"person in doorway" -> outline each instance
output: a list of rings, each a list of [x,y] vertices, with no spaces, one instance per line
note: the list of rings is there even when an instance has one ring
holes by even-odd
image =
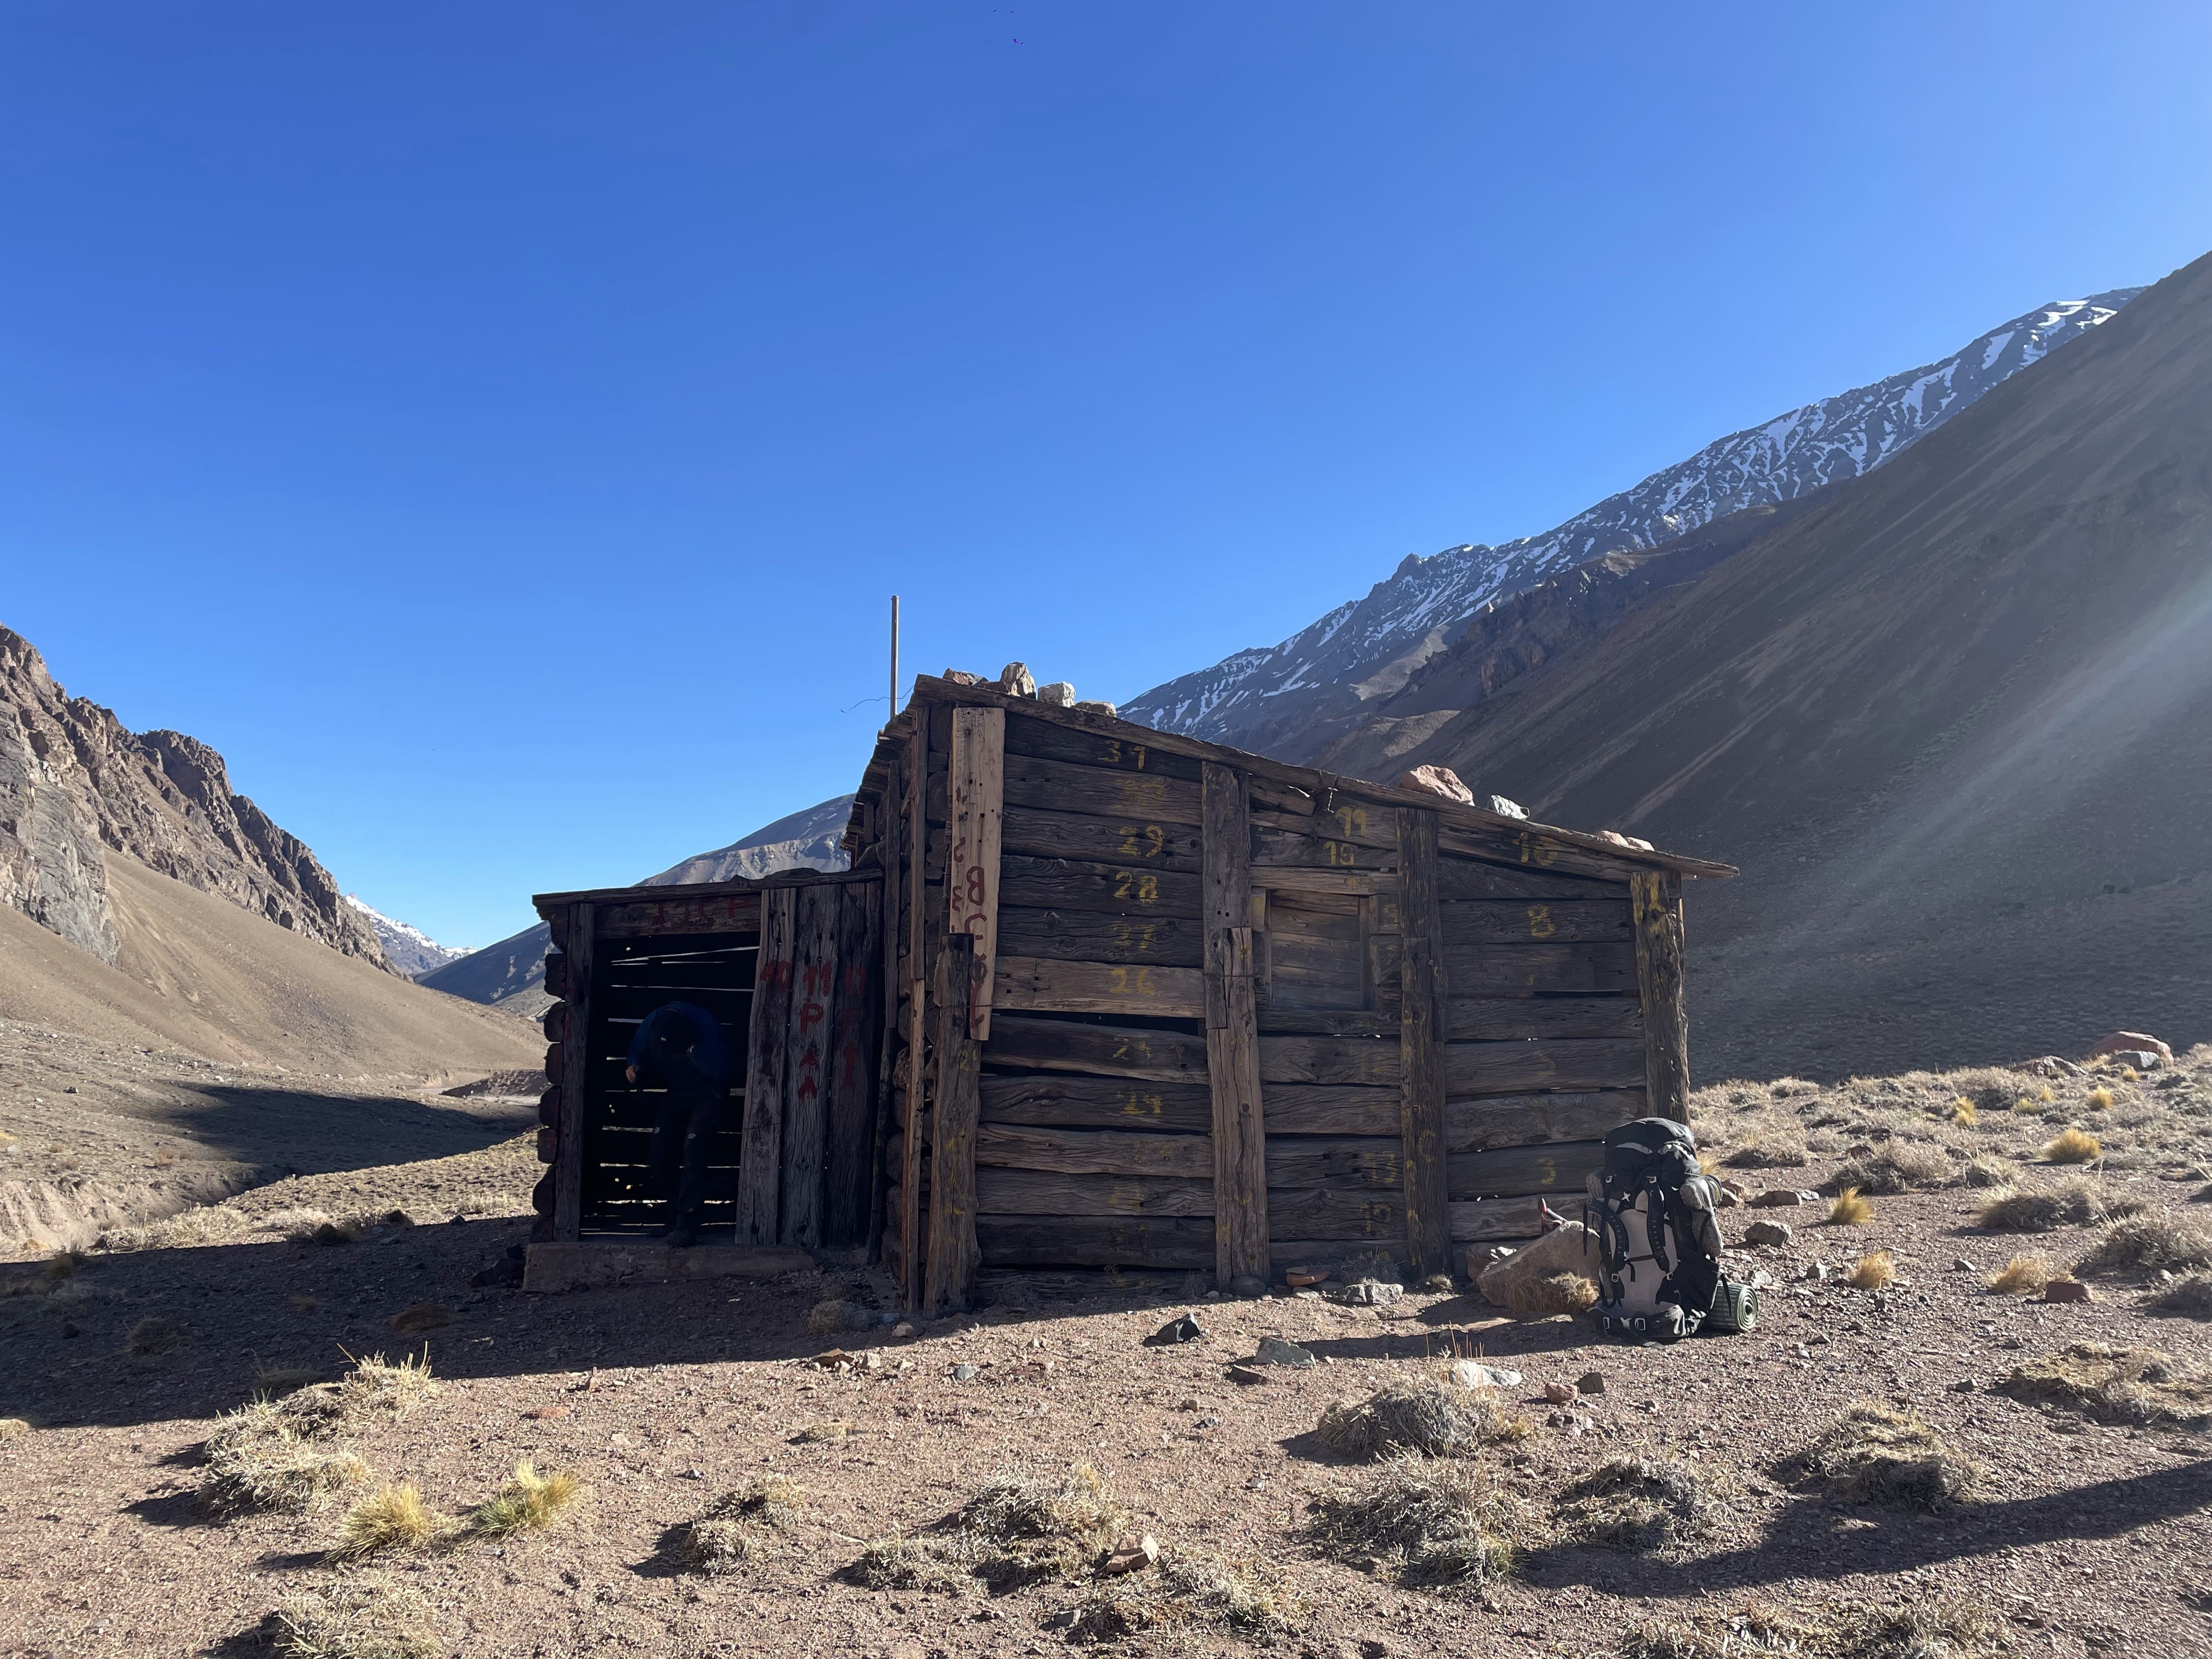
[[[648,1182],[654,1194],[673,1202],[667,1243],[680,1248],[695,1244],[708,1186],[709,1158],[714,1136],[721,1126],[728,1085],[729,1049],[717,1019],[707,1010],[689,1003],[670,1002],[653,1010],[641,1024],[629,1048],[625,1076],[631,1086],[659,1087],[666,1091],[657,1116],[648,1161]]]

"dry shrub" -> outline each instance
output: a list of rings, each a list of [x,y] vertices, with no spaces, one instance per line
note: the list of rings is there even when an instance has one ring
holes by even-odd
[[[2102,1422],[2138,1425],[2166,1423],[2196,1425],[2212,1420],[2212,1384],[2203,1367],[2178,1362],[2162,1352],[2142,1346],[2114,1346],[2099,1342],[2072,1343],[2063,1353],[2034,1360],[2015,1369],[2000,1389],[2021,1402],[2075,1413]]]
[[[791,1437],[793,1444],[841,1443],[850,1437],[854,1426],[851,1422],[843,1420],[832,1421],[805,1426]]]
[[[1767,1085],[1769,1092],[1777,1099],[1816,1097],[1821,1092],[1822,1086],[1816,1082],[1790,1076],[1776,1079]]]
[[[1948,1115],[1950,1121],[1961,1127],[1971,1127],[1978,1125],[1978,1111],[1975,1103],[1966,1096],[1961,1095],[1954,1098]]]
[[[2097,1137],[2076,1127],[2069,1127],[2045,1144],[2041,1154],[2045,1163],[2075,1164],[2091,1163],[2102,1156],[2103,1149]]]
[[[1883,1290],[1894,1283],[1897,1276],[1893,1256],[1888,1249],[1881,1248],[1863,1255],[1845,1274],[1846,1282],[1855,1288],[1868,1291]]]
[[[497,1539],[550,1528],[574,1508],[582,1493],[581,1485],[574,1475],[560,1470],[540,1474],[527,1458],[518,1462],[512,1475],[498,1494],[479,1507],[470,1518],[470,1529],[481,1535]]]
[[[1507,1291],[1505,1305],[1510,1312],[1527,1317],[1542,1317],[1560,1315],[1577,1315],[1595,1306],[1598,1299],[1597,1287],[1588,1279],[1572,1273],[1528,1278],[1515,1281]]]
[[[1949,1185],[1956,1179],[1954,1166],[1941,1149],[1922,1143],[1893,1139],[1874,1151],[1844,1161],[1831,1181],[1839,1188],[1850,1186],[1869,1195],[1896,1195],[1913,1189]]]
[[[678,1529],[671,1551],[680,1567],[711,1574],[733,1573],[753,1568],[775,1552],[781,1535],[790,1532],[801,1515],[805,1495],[796,1484],[781,1476],[772,1476],[720,1498],[697,1518]]]
[[[1342,1455],[1371,1460],[1409,1451],[1434,1455],[1465,1455],[1489,1443],[1522,1437],[1529,1431],[1527,1419],[1504,1407],[1492,1390],[1461,1389],[1432,1376],[1395,1376],[1363,1401],[1338,1401],[1326,1408],[1317,1429],[1324,1443]]]
[[[2098,1182],[2076,1177],[2052,1189],[2028,1189],[1995,1192],[1983,1205],[1978,1215],[1978,1224],[1991,1231],[2014,1232],[2050,1231],[2063,1226],[2082,1225],[2139,1213],[2146,1207],[2139,1200],[2108,1191]]]
[[[388,1323],[395,1332],[409,1334],[420,1334],[455,1323],[458,1316],[452,1308],[441,1304],[426,1302],[410,1305],[392,1316]]]
[[[325,1448],[284,1415],[283,1406],[261,1400],[225,1417],[202,1447],[206,1472],[198,1491],[202,1503],[213,1513],[222,1517],[264,1510],[299,1513],[318,1508],[370,1476],[367,1463],[351,1449]]]
[[[2153,1297],[2147,1304],[2153,1311],[2166,1315],[2212,1320],[2212,1274],[2197,1273],[2179,1279]],[[5,1425],[0,1424],[0,1437],[5,1437]]]
[[[1875,1206],[1856,1187],[1845,1186],[1832,1200],[1825,1219],[1826,1224],[1862,1225],[1871,1224],[1875,1218]]]
[[[33,1431],[30,1424],[23,1419],[8,1418],[0,1419],[0,1442],[27,1437]]]
[[[1863,1400],[1846,1408],[1807,1458],[1808,1469],[1838,1495],[1850,1501],[1911,1506],[1935,1510],[1967,1498],[1983,1478],[1983,1468],[1969,1455],[1950,1446],[1931,1426],[1916,1414]]]
[[[278,1659],[434,1659],[447,1651],[428,1625],[426,1604],[418,1594],[373,1577],[348,1577],[307,1590],[287,1600],[264,1621],[263,1632]]]
[[[1073,1608],[1065,1635],[1071,1644],[1104,1644],[1153,1633],[1171,1637],[1208,1628],[1266,1643],[1303,1628],[1309,1613],[1305,1603],[1291,1593],[1279,1567],[1261,1557],[1214,1557],[1170,1549],[1152,1570],[1097,1580]]]
[[[1885,1606],[1849,1601],[1796,1612],[1754,1604],[1734,1611],[1692,1613],[1685,1620],[1647,1622],[1621,1640],[1613,1650],[1616,1659],[1739,1659],[1759,1655],[1805,1656],[1805,1659],[1982,1659],[2008,1650],[2003,1623],[1978,1603],[1942,1596]]]
[[[2005,1294],[2038,1294],[2053,1279],[2062,1275],[2050,1258],[2041,1254],[2014,1254],[2002,1269],[1988,1279],[1987,1289],[1993,1292]]]
[[[1970,1158],[1959,1171],[1962,1184],[1977,1188],[2008,1188],[2015,1185],[2020,1178],[2019,1166],[2011,1160],[1993,1153],[1979,1152]]]
[[[1802,1137],[1784,1134],[1756,1137],[1745,1142],[1723,1160],[1730,1166],[1752,1169],[1801,1167],[1810,1162],[1810,1155]]]
[[[2161,1270],[2185,1272],[2212,1268],[2212,1231],[2196,1222],[2163,1212],[2133,1216],[2110,1224],[2094,1246],[2075,1265],[2076,1273],[2129,1273],[2146,1274]]]
[[[305,1207],[287,1207],[264,1215],[256,1224],[257,1231],[276,1233],[293,1243],[311,1243],[320,1228],[334,1224],[332,1216],[321,1209]]]
[[[845,1299],[831,1298],[817,1303],[810,1310],[806,1322],[809,1333],[816,1336],[829,1337],[848,1332],[872,1328],[878,1323],[874,1312],[864,1304]]]
[[[2084,1103],[2090,1109],[2102,1111],[2110,1110],[2116,1103],[2116,1097],[2110,1089],[2100,1085],[2088,1091],[2085,1097]]]
[[[965,1591],[981,1583],[1004,1589],[1042,1577],[1073,1575],[1097,1565],[1129,1517],[1127,1510],[1108,1493],[1095,1467],[1081,1461],[1056,1480],[1042,1480],[1004,1474],[995,1476],[957,1510],[921,1534],[897,1534],[869,1543],[843,1576],[866,1588]]]
[[[125,1340],[126,1351],[136,1356],[147,1357],[169,1352],[185,1345],[190,1339],[182,1322],[172,1317],[155,1316],[140,1320],[131,1329]]]
[[[332,1555],[343,1558],[356,1558],[394,1549],[422,1547],[453,1529],[453,1521],[428,1504],[413,1482],[384,1484],[377,1492],[355,1502],[342,1519]]]
[[[1340,1559],[1386,1562],[1407,1585],[1480,1587],[1507,1575],[1516,1551],[1516,1539],[1531,1529],[1531,1519],[1498,1488],[1492,1476],[1459,1464],[1398,1454],[1353,1486],[1325,1493],[1310,1504],[1309,1537]]]
[[[1613,1459],[1561,1492],[1553,1516],[1565,1541],[1637,1552],[1675,1549],[1718,1533],[1723,1512],[1702,1473],[1688,1464],[1636,1456]]]
[[[98,1247],[112,1255],[243,1241],[255,1231],[255,1224],[240,1212],[224,1205],[198,1206],[143,1226],[112,1229],[102,1235]]]

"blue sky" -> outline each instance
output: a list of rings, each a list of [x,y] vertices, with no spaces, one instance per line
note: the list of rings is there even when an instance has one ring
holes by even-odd
[[[349,890],[450,941],[480,945],[527,923],[530,891],[629,881],[851,786],[883,715],[885,598],[905,596],[908,667],[995,669],[1011,657],[1111,699],[1297,629],[1417,553],[1539,531],[1733,428],[1939,356],[2033,303],[2156,278],[2212,246],[2212,13],[2199,6],[1728,7],[1227,4],[175,4],[17,0],[0,35],[0,620],[39,644],[69,690],[221,747],[238,787],[312,844]]]

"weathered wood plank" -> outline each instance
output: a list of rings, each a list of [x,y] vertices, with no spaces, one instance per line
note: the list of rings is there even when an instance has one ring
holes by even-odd
[[[1007,753],[1152,776],[1162,776],[1195,784],[1200,780],[1203,761],[1188,755],[1170,751],[1152,742],[1148,734],[1127,727],[1112,733],[1082,731],[1018,711],[1008,711]]]
[[[973,982],[974,936],[957,932],[947,936],[932,985],[934,1103],[930,1128],[930,1188],[924,1305],[928,1311],[966,1306],[979,1259],[975,1232],[978,1185],[975,1151],[980,1103],[980,1046],[970,1032],[966,993]]]
[[[739,1249],[726,1245],[706,1245],[676,1249],[659,1243],[596,1240],[589,1243],[534,1243],[528,1246],[522,1288],[526,1292],[565,1291],[616,1284],[730,1278],[763,1279],[813,1268],[813,1259],[802,1250],[775,1247]]]
[[[1282,1036],[1259,1038],[1262,1083],[1358,1084],[1397,1086],[1401,1079],[1401,1047],[1395,1040]]]
[[[1406,1168],[1399,1135],[1382,1136],[1279,1136],[1271,1138],[1267,1150],[1266,1176],[1269,1191],[1316,1188],[1375,1189],[1387,1194],[1401,1192]]]
[[[1579,1203],[1586,1195],[1584,1180],[1602,1163],[1603,1142],[1593,1140],[1499,1148],[1450,1156],[1448,1159],[1448,1190],[1452,1200],[1530,1195],[1551,1197],[1558,1202]]]
[[[1441,1030],[1446,993],[1437,886],[1437,821],[1433,812],[1401,809],[1395,815],[1401,860],[1401,1132],[1403,1146],[1401,1176],[1410,1269],[1419,1277],[1449,1270],[1449,1231],[1445,1194],[1444,1104],[1446,1088]]]
[[[922,973],[927,891],[926,856],[928,836],[926,814],[928,774],[928,720],[919,719],[908,744],[906,804],[908,811],[905,886],[908,975],[905,1001],[906,1079],[900,1199],[900,1281],[904,1308],[918,1311],[923,1287],[921,1194],[925,1102],[927,992]]]
[[[1449,1205],[1451,1237],[1454,1244],[1492,1241],[1509,1241],[1535,1237],[1543,1231],[1542,1199],[1529,1197],[1455,1201]],[[1571,1219],[1579,1219],[1579,1211],[1564,1207],[1564,1200],[1553,1209]]]
[[[1573,1091],[1632,1088],[1644,1083],[1644,1052],[1640,1044],[1621,1039],[1559,1039],[1537,1042],[1453,1043],[1443,1045],[1446,1093],[1449,1097],[1541,1091]]]
[[[1551,998],[1519,997],[1489,999],[1454,997],[1446,1006],[1445,1035],[1451,1041],[1506,1041],[1555,1038],[1620,1038],[1642,1043],[1644,1026],[1639,1002],[1632,996],[1607,994]]]
[[[1578,1093],[1527,1094],[1449,1101],[1445,1109],[1445,1139],[1448,1153],[1468,1152],[1509,1146],[1601,1139],[1612,1130],[1645,1115],[1645,1095],[1642,1088]]]
[[[547,1065],[548,1079],[560,1085],[562,1115],[557,1130],[554,1170],[554,1235],[556,1241],[572,1242],[580,1237],[586,1109],[589,1086],[592,978],[596,939],[595,905],[586,902],[570,906],[566,912],[569,981],[565,1024],[578,1033],[578,1040],[562,1045],[559,1067]]]
[[[1201,927],[1194,921],[1002,905],[999,921],[999,943],[1005,954],[1056,960],[1196,968],[1202,963]]]
[[[549,950],[544,958],[543,988],[544,994],[557,1000],[565,999],[568,990],[568,959],[563,952],[556,950]]]
[[[1680,876],[1672,872],[1639,872],[1631,878],[1638,994],[1644,1014],[1646,1087],[1653,1115],[1686,1122],[1689,1082],[1686,1017],[1683,978],[1685,934]]]
[[[1140,1027],[1099,1025],[1013,1017],[1002,1012],[994,1020],[993,1039],[985,1054],[992,1065],[1089,1073],[1104,1077],[1206,1084],[1209,1076],[1204,1037],[1196,1034]]]
[[[1001,956],[996,975],[997,1004],[1002,1009],[1119,1014],[1146,1018],[1200,1018],[1205,1010],[1202,974],[1192,969],[1056,961],[1034,957]]]
[[[1389,807],[1371,806],[1363,802],[1346,799],[1310,814],[1286,813],[1259,807],[1251,811],[1251,823],[1261,830],[1333,838],[1361,847],[1389,853],[1398,848],[1396,811]]]
[[[1212,1181],[1213,1152],[1208,1137],[1203,1134],[1150,1133],[986,1123],[976,1132],[977,1169],[1002,1168],[1080,1175],[1166,1176]]]
[[[785,1039],[787,1048],[784,1118],[780,1150],[779,1243],[813,1249],[822,1243],[821,1223],[830,1060],[831,1016],[836,979],[838,891],[834,887],[815,886],[798,890],[794,921],[793,986]]]
[[[1440,854],[1438,874],[1438,895],[1443,902],[1553,899],[1585,902],[1620,898],[1620,885],[1590,878],[1556,873],[1530,867],[1507,866]]]
[[[1395,1188],[1304,1188],[1269,1190],[1271,1224],[1288,1237],[1309,1240],[1403,1240],[1405,1234],[1401,1189]]]
[[[843,1247],[866,1241],[878,1160],[880,1077],[878,1045],[884,1022],[879,914],[888,887],[873,884],[848,884],[838,890],[835,982],[829,1041],[821,1233],[823,1244]]]
[[[1263,1008],[1257,1013],[1260,1032],[1268,1035],[1307,1035],[1351,1037],[1395,1037],[1399,1035],[1400,1016],[1395,998],[1389,1008],[1348,1010]]]
[[[1149,822],[1195,825],[1203,823],[1200,786],[1156,771],[1103,768],[1031,757],[1013,757],[1007,761],[1005,799],[1008,805]]]
[[[1209,1179],[1062,1174],[1035,1170],[984,1168],[975,1171],[977,1200],[986,1214],[1063,1216],[1213,1216],[1213,1182]]]
[[[1324,1268],[1346,1274],[1381,1256],[1401,1263],[1407,1255],[1403,1236],[1384,1236],[1367,1238],[1274,1240],[1271,1243],[1271,1263],[1279,1273],[1291,1267]]]
[[[1543,873],[1584,876],[1625,884],[1633,864],[1557,838],[1538,826],[1484,829],[1453,824],[1439,828],[1439,845],[1442,851]]]
[[[602,939],[632,939],[665,934],[709,934],[744,933],[756,930],[760,924],[762,893],[754,891],[702,897],[654,899],[593,906],[595,935]]]
[[[1264,886],[1275,884],[1271,878],[1255,873],[1262,869],[1297,868],[1373,874],[1396,871],[1398,853],[1347,838],[1255,826],[1251,831],[1252,859],[1255,880]]]
[[[1502,996],[1534,993],[1633,992],[1636,988],[1636,957],[1633,945],[1625,942],[1614,944],[1518,945],[1446,945],[1443,954],[1447,975],[1456,996]]]
[[[1125,1267],[1188,1271],[1211,1269],[1214,1261],[1213,1227],[1210,1219],[1167,1217],[1075,1217],[986,1214],[977,1218],[977,1237],[987,1266]]]
[[[1086,1127],[1161,1130],[1210,1133],[1212,1124],[1211,1091],[1206,1085],[1074,1076],[1002,1076],[986,1072],[981,1083],[981,1121],[987,1124],[1024,1124],[1066,1128]]]
[[[1254,887],[1268,891],[1333,893],[1357,896],[1395,896],[1398,890],[1398,878],[1394,871],[1324,866],[1313,868],[1289,866],[1273,866],[1252,871]]]
[[[736,1243],[763,1247],[779,1243],[782,1129],[787,1077],[788,1032],[794,992],[798,888],[778,888],[763,891],[762,939],[749,1023],[742,1159],[738,1186]]]
[[[972,935],[975,981],[968,997],[971,1036],[979,1042],[988,1039],[995,983],[993,968],[1000,954],[997,943],[1006,711],[994,708],[953,710],[950,766],[949,871],[946,885],[949,933]]]
[[[1398,1089],[1375,1086],[1290,1085],[1268,1085],[1262,1089],[1267,1132],[1270,1138],[1286,1135],[1395,1135],[1401,1133],[1401,1094]]]
[[[1447,945],[1595,943],[1633,944],[1631,907],[1616,896],[1591,900],[1518,899],[1467,901],[1441,906],[1442,938]]]
[[[1150,871],[1197,872],[1202,868],[1199,830],[1162,820],[1124,819],[1009,805],[1001,820],[1002,851],[1030,857],[1097,862]]]
[[[1267,1276],[1268,1224],[1266,1187],[1266,1137],[1256,1021],[1250,863],[1250,805],[1243,772],[1208,762],[1202,767],[1204,994],[1212,1112],[1212,1137],[1217,1279],[1224,1287],[1236,1276]]]
[[[1042,859],[1009,854],[1001,859],[1000,905],[1085,911],[1111,915],[1196,921],[1200,912],[1200,878],[1191,874],[1061,859]]]

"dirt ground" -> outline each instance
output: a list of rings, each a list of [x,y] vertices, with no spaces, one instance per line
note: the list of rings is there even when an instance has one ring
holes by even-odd
[[[1414,1653],[1608,1655],[1632,1632],[1754,1605],[1804,1611],[1849,1601],[1927,1605],[1952,1595],[1995,1615],[2002,1650],[2018,1654],[2212,1653],[2212,1432],[2100,1425],[1995,1393],[2015,1366],[2082,1340],[2152,1345],[2187,1362],[2206,1358],[2212,1323],[2149,1311],[2143,1277],[2095,1277],[2094,1301],[2059,1305],[1984,1289],[2015,1250],[2073,1262],[2098,1240],[2095,1224],[2017,1237],[1984,1231],[1959,1150],[1941,1187],[1878,1196],[1867,1225],[1817,1225],[1824,1205],[1724,1212],[1732,1240],[1756,1218],[1790,1224],[1790,1244],[1732,1254],[1734,1268],[1771,1282],[1755,1333],[1641,1348],[1606,1341],[1575,1319],[1512,1320],[1462,1290],[1361,1308],[1310,1297],[1227,1303],[1096,1275],[994,1286],[1000,1304],[917,1332],[810,1330],[809,1312],[833,1297],[890,1308],[884,1285],[864,1270],[536,1296],[485,1282],[526,1231],[531,1143],[522,1136],[432,1160],[307,1173],[258,1188],[222,1206],[238,1219],[178,1224],[60,1273],[33,1261],[0,1270],[0,1412],[30,1425],[0,1444],[0,1656],[260,1654],[264,1616],[291,1596],[368,1582],[419,1600],[440,1654],[497,1659],[580,1655],[1019,1656],[1063,1650],[1087,1573],[998,1594],[867,1589],[842,1576],[871,1540],[927,1528],[1001,1471],[1053,1478],[1085,1459],[1170,1555],[1224,1559],[1274,1591],[1283,1626],[1247,1635],[1206,1624],[1122,1637],[1116,1652],[1271,1650],[1338,1659]],[[1534,1540],[1511,1576],[1471,1592],[1407,1588],[1382,1564],[1333,1558],[1310,1535],[1314,1501],[1363,1477],[1315,1433],[1323,1410],[1459,1352],[1521,1371],[1506,1398],[1529,1427],[1475,1460],[1509,1492],[1549,1494],[1613,1456],[1639,1452],[1692,1468],[1723,1502],[1717,1536],[1650,1553]],[[2212,1051],[2199,1050],[2168,1079],[2061,1079],[2049,1103],[2020,1074],[1723,1086],[1699,1097],[1700,1131],[1721,1157],[1806,1157],[1803,1165],[1720,1168],[1750,1187],[1819,1187],[1855,1148],[1984,1137],[1995,1152],[2027,1158],[2063,1120],[2103,1122],[2116,1145],[2100,1192],[2188,1222],[2211,1219],[2199,1132],[2212,1122]],[[379,1479],[414,1480],[434,1506],[458,1515],[492,1494],[521,1457],[580,1478],[582,1501],[549,1531],[391,1553],[363,1569],[329,1554],[343,1507],[216,1520],[201,1503],[199,1446],[268,1371],[298,1367],[335,1378],[356,1356],[425,1350],[441,1383],[426,1406],[352,1440]],[[1844,1502],[1790,1465],[1855,1401],[1908,1407],[1989,1471],[1976,1500],[1936,1513]],[[773,1474],[799,1483],[805,1508],[787,1546],[726,1577],[677,1570],[670,1532],[726,1493]],[[1321,1363],[1237,1383],[1226,1369],[1272,1334],[1304,1345]],[[1879,1292],[1804,1275],[1888,1249],[1901,1278]],[[1958,1124],[1945,1114],[1966,1085],[2036,1103]],[[392,1316],[423,1303],[451,1311],[452,1323],[402,1334]],[[345,1222],[350,1243],[300,1243],[303,1213]],[[1164,1348],[1142,1340],[1188,1310],[1205,1336]],[[1562,1408],[1540,1391],[1595,1370],[1605,1386]],[[832,1342],[879,1363],[836,1372],[812,1362]],[[2055,1188],[2070,1171],[2029,1165],[2018,1184]],[[1967,1650],[1891,1646],[1853,1652],[1942,1655]]]

